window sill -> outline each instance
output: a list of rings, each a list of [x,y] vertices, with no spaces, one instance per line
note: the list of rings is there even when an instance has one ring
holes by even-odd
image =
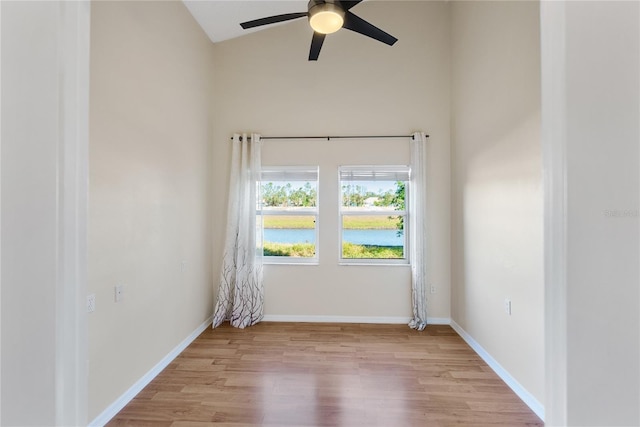
[[[392,267],[410,267],[410,264],[407,262],[399,263],[393,262],[360,262],[344,261],[340,261],[337,265],[344,266],[369,266]]]
[[[272,266],[280,266],[278,265],[285,266],[315,266],[319,265],[319,263],[316,259],[312,261],[306,261],[302,262],[298,261],[283,261],[275,262],[263,261],[263,266],[269,265]]]

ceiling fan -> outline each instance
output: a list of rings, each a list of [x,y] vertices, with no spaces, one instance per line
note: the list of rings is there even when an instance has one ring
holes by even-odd
[[[314,31],[309,56],[309,62],[317,60],[326,35],[333,33],[343,28],[362,34],[391,46],[398,40],[394,37],[352,13],[351,9],[363,0],[309,0],[307,12],[291,13],[272,16],[241,23],[241,28],[246,29],[296,19],[303,17],[308,17],[310,25]]]

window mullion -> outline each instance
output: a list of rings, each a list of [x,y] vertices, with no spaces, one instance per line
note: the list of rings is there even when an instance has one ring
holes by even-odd
[[[404,210],[400,211],[401,210],[395,211],[355,211],[342,210],[339,212],[343,215],[360,216],[406,216],[408,211]]]

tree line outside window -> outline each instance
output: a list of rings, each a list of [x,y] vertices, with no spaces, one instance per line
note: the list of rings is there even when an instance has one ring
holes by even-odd
[[[348,166],[344,172],[341,167],[339,189],[341,201],[340,215],[341,229],[340,235],[342,249],[341,260],[363,262],[370,260],[406,260],[406,239],[403,235],[405,226],[406,207],[405,200],[408,177],[408,168],[400,166],[401,172],[392,169],[392,173],[375,167],[370,172],[365,172],[362,179],[354,179]],[[318,169],[310,170],[270,167],[260,183],[260,204],[259,211],[264,234],[263,255],[274,262],[304,261],[317,261]],[[370,236],[378,235],[380,230],[394,230],[397,236],[403,238],[393,243],[376,242],[358,243],[353,234],[371,231]],[[288,232],[292,240],[279,241]]]

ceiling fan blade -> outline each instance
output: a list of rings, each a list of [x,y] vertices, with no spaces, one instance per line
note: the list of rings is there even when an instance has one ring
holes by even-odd
[[[321,49],[326,35],[320,33],[314,32],[312,40],[311,45],[309,56],[309,61],[315,61],[318,59],[319,55]]]
[[[346,10],[343,27],[345,28],[377,40],[388,45],[393,45],[398,39],[378,28],[361,18]]]
[[[345,11],[350,9],[360,3],[363,0],[340,0],[340,3]]]
[[[240,24],[243,29],[247,29],[260,26],[291,20],[307,16],[309,14],[306,12],[301,12],[299,13],[291,13],[262,18],[250,21],[244,22]]]

